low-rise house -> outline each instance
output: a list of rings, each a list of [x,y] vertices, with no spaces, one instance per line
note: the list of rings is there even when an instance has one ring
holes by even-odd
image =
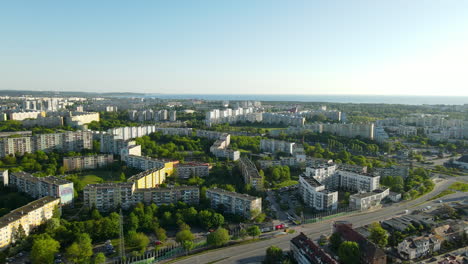
[[[404,240],[398,244],[397,249],[398,253],[400,257],[407,260],[411,260],[423,257],[428,256],[432,253],[440,250],[442,240],[438,236],[434,235],[425,235],[427,236],[412,237]]]

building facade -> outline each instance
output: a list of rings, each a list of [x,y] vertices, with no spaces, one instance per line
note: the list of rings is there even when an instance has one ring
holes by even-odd
[[[165,188],[150,188],[138,189],[135,182],[129,182],[125,183],[115,183],[93,184],[88,185],[83,189],[84,205],[89,208],[95,208],[100,211],[108,211],[120,207],[127,209],[135,205],[140,202],[147,204],[154,203],[158,205],[174,203],[181,201],[190,204],[199,204],[199,188],[191,186],[181,186]]]
[[[83,170],[100,168],[108,166],[114,162],[113,155],[111,154],[101,154],[99,155],[80,156],[66,157],[63,158],[63,166],[66,171],[70,171]]]
[[[262,139],[260,142],[260,150],[264,152],[268,152],[272,153],[281,152],[287,153],[292,155],[293,153],[295,143],[278,140],[270,139]]]
[[[292,255],[295,261],[299,264],[338,264],[339,262],[332,258],[325,250],[321,248],[309,238],[301,232],[298,236],[294,237],[290,242],[290,247]]]
[[[16,188],[18,191],[26,193],[34,198],[39,198],[49,196],[60,198],[61,204],[68,204],[72,203],[74,196],[74,191],[73,182],[58,178],[54,176],[40,177],[36,177],[28,173],[24,172],[13,172],[8,174],[8,186]]]
[[[247,218],[253,218],[252,212],[261,213],[262,207],[262,199],[259,197],[254,197],[249,195],[232,192],[217,188],[211,188],[206,191],[206,196],[210,201],[212,208],[216,209],[222,206],[225,210],[226,213],[241,215]]]
[[[208,163],[192,162],[188,162],[190,163],[178,164],[176,167],[177,177],[185,179],[189,178],[193,176],[201,177],[205,177],[209,175],[209,170],[210,170],[212,166]]]
[[[60,199],[48,196],[39,199],[14,210],[0,218],[0,250],[5,248],[15,242],[14,238],[21,225],[26,235],[28,235],[37,227],[53,217],[53,213],[55,209],[60,203]]]

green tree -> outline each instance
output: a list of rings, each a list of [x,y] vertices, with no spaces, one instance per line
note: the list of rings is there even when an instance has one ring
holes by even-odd
[[[93,254],[92,245],[92,241],[90,237],[87,233],[77,234],[77,239],[67,248],[66,253],[67,259],[73,262],[74,263],[89,263],[90,258]]]
[[[184,249],[185,249],[187,254],[194,246],[193,240],[196,238],[194,236],[190,230],[181,230],[183,231],[179,231],[176,235],[176,241],[181,244]]]
[[[210,245],[217,247],[225,245],[229,240],[230,239],[228,230],[227,230],[223,228],[218,228],[217,230],[209,234],[207,238],[207,243]]]
[[[359,264],[360,262],[360,253],[359,246],[356,242],[348,241],[344,241],[339,247],[338,251],[338,255],[342,263],[353,264]]]
[[[281,263],[281,262],[283,258],[283,251],[282,249],[278,247],[273,245],[273,246],[268,247],[266,251],[266,255],[265,259],[263,263],[268,264],[274,264]]]
[[[93,260],[93,264],[104,264],[106,262],[106,258],[104,254],[105,253],[100,252],[96,254]]]
[[[125,172],[124,174],[123,171],[120,175],[119,180],[123,182],[127,181],[126,180]]]
[[[212,216],[210,223],[211,221],[211,227],[218,227],[224,224],[224,219],[223,215],[222,215],[218,213],[214,213]]]
[[[332,234],[329,239],[330,246],[332,250],[337,251],[342,242],[342,239],[339,233],[336,232]]]
[[[166,230],[160,227],[155,229],[155,234],[158,240],[163,241],[165,241],[167,239]]]
[[[183,241],[192,241],[196,238],[190,230],[180,230],[176,235],[176,240],[177,242],[182,244]]]
[[[130,231],[127,235],[126,244],[127,247],[131,249],[131,251],[137,253],[135,254],[140,255],[144,253],[150,241],[148,237],[143,233],[140,232],[138,233],[134,231]]]
[[[33,264],[46,264],[53,263],[54,259],[54,255],[59,252],[60,243],[52,238],[47,234],[43,234],[36,237],[33,241],[33,245],[31,251],[31,259]]]
[[[248,236],[249,235],[253,237],[256,237],[260,235],[261,233],[261,231],[259,227],[255,225],[253,225],[248,228],[247,229]]]
[[[13,240],[15,244],[21,243],[26,237],[26,234],[24,229],[21,223],[15,231],[13,236]]]
[[[371,224],[369,229],[370,233],[369,239],[374,243],[378,245],[379,247],[383,248],[387,246],[388,242],[388,236],[389,236],[386,230],[382,228],[380,224],[377,222],[375,222]]]

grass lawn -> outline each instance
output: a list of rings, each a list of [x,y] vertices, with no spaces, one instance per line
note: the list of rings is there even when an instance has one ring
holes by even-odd
[[[102,178],[95,175],[80,175],[80,179],[85,185],[89,184],[93,184],[105,182],[104,181]]]
[[[289,180],[287,181],[282,182],[279,184],[275,185],[274,189],[276,189],[289,186],[293,185],[298,184],[298,181],[294,180]]]
[[[466,183],[458,182],[456,182],[451,185],[450,186],[449,188],[457,191],[468,192],[468,184]]]
[[[457,192],[455,191],[468,192],[468,183],[456,182],[452,184],[448,187],[448,188],[432,198],[431,200],[438,199],[447,195],[449,195],[455,193]]]

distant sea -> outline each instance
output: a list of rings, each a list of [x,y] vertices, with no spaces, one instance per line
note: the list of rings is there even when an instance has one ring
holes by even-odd
[[[295,95],[279,95],[242,94],[230,95],[216,94],[149,94],[144,97],[160,98],[163,99],[192,99],[215,100],[246,100],[269,101],[286,101],[309,102],[348,103],[372,103],[395,104],[418,105],[428,104],[431,105],[459,105],[468,104],[468,96],[412,96],[380,95]]]

